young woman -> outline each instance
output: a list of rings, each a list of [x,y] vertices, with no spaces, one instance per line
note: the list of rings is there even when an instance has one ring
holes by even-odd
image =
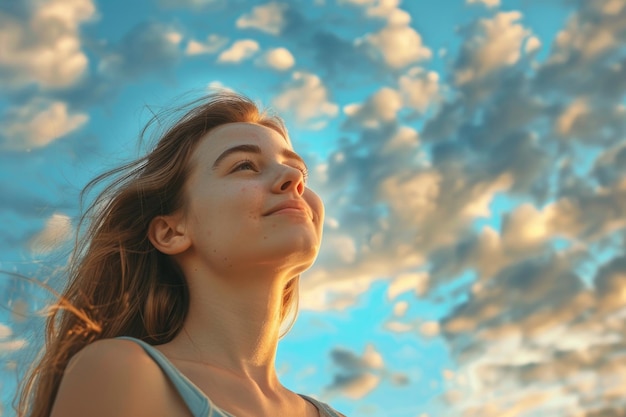
[[[307,169],[302,159],[293,150],[281,118],[261,112],[250,99],[231,93],[218,93],[198,102],[162,136],[148,156],[96,179],[90,186],[114,176],[113,182],[97,197],[82,219],[91,223],[71,259],[68,285],[47,324],[46,345],[42,358],[27,379],[19,402],[20,415],[31,417],[147,417],[268,416],[336,417],[342,415],[311,397],[294,393],[282,386],[275,372],[275,354],[282,326],[296,311],[299,275],[313,264],[320,245],[324,212],[320,198],[306,187]]]

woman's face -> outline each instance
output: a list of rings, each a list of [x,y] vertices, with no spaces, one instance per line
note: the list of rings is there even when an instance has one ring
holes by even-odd
[[[321,239],[324,211],[321,199],[312,191],[305,186],[306,166],[282,135],[267,127],[250,123],[232,123],[215,128],[199,143],[192,158],[192,173],[186,185],[186,201],[185,216],[187,228],[192,244],[190,249],[211,268],[230,270],[265,265],[295,276],[310,266],[317,255]]]

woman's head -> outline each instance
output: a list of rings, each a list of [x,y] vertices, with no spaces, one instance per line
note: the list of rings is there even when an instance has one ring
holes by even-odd
[[[260,111],[250,99],[233,93],[219,93],[194,101],[184,108],[188,111],[163,134],[155,146],[146,156],[94,179],[84,190],[90,190],[102,183],[109,182],[84,213],[79,225],[87,227],[80,235],[68,269],[69,280],[58,307],[48,319],[45,354],[27,381],[20,402],[20,409],[25,410],[30,397],[37,399],[29,415],[42,416],[48,414],[66,363],[75,353],[87,344],[97,339],[128,335],[156,344],[168,342],[180,331],[187,313],[189,293],[180,265],[167,253],[155,248],[150,232],[155,220],[176,213],[187,213],[193,206],[194,196],[188,190],[193,189],[195,174],[202,169],[203,153],[195,152],[213,138],[211,132],[229,132],[231,123],[258,131],[272,142],[269,146],[279,146],[277,139],[282,141],[281,155],[286,155],[291,149],[286,128],[279,117]],[[288,187],[300,196],[305,193],[299,163],[291,152],[280,166],[273,166],[272,171],[282,183],[279,188],[288,182],[293,181]],[[280,317],[283,321],[297,302],[298,278],[286,282]],[[157,114],[147,126],[162,122]],[[316,204],[314,195],[307,191],[306,199]],[[322,211],[317,221],[321,234]],[[267,151],[267,141],[262,147]]]
[[[237,122],[217,127],[204,136],[195,149],[190,159],[189,174],[185,183],[182,207],[173,214],[154,217],[150,229],[150,240],[157,249],[174,257],[194,292],[210,290],[209,276],[246,281],[252,271],[255,281],[265,274],[278,278],[277,284],[291,279],[310,266],[317,254],[321,238],[323,215],[323,206],[318,196],[306,187],[306,165],[282,134],[270,128],[253,123]],[[202,287],[193,287],[194,281]]]
[[[126,167],[123,174],[98,197],[87,213],[91,215],[91,224],[84,238],[86,244],[75,267],[70,272],[73,287],[67,295],[73,295],[86,290],[93,308],[99,310],[96,317],[109,322],[101,323],[104,338],[127,333],[154,343],[162,343],[171,339],[181,327],[185,316],[188,299],[187,287],[180,270],[170,256],[155,249],[147,235],[153,218],[184,210],[188,180],[194,168],[192,161],[199,145],[213,129],[233,123],[254,123],[275,132],[289,144],[288,134],[281,118],[263,112],[249,99],[233,93],[218,93],[192,103],[189,110],[162,135],[154,148],[143,158]],[[286,301],[280,318],[285,317],[294,300],[293,293],[298,281],[294,281],[285,289]],[[109,314],[102,314],[114,300],[124,300],[124,305],[119,305]],[[160,121],[156,115],[152,123]],[[74,304],[77,300],[68,298]]]

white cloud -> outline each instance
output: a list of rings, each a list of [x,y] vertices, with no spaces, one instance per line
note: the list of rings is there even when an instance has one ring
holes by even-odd
[[[412,324],[396,321],[389,321],[384,324],[384,328],[389,331],[396,333],[405,333],[412,332],[415,330],[415,326]]]
[[[91,0],[52,0],[45,2],[39,2],[26,22],[0,11],[0,73],[4,84],[13,88],[35,83],[44,88],[60,88],[67,87],[77,82],[88,70],[88,58],[81,48],[79,27],[82,23],[92,20],[96,15],[96,8]]]
[[[342,349],[336,348],[331,352],[331,356],[335,365],[341,369],[340,373],[336,375],[333,383],[329,388],[333,391],[337,391],[348,398],[356,400],[364,397],[376,388],[382,380],[381,375],[387,375],[382,355],[377,351],[373,345],[368,344],[362,356],[358,356],[352,352]],[[395,376],[406,379],[402,373]]]
[[[399,317],[403,317],[406,313],[407,312],[409,307],[409,303],[406,301],[399,301],[394,304],[393,308],[393,312],[394,316]]]
[[[21,107],[10,109],[4,119],[5,128],[2,134],[5,138],[5,144],[7,148],[24,150],[46,146],[53,141],[66,135],[82,127],[89,119],[88,115],[83,113],[70,113],[66,103],[59,101],[48,101],[41,99],[35,99]]]
[[[406,126],[399,126],[395,134],[389,138],[385,146],[384,151],[387,153],[396,152],[400,150],[405,150],[413,148],[419,145],[419,136],[418,132],[414,129],[410,127]]]
[[[0,339],[4,339],[10,337],[12,334],[12,330],[8,326],[1,323],[0,324]]]
[[[66,215],[55,213],[47,220],[43,230],[36,235],[29,241],[29,246],[32,252],[39,253],[47,253],[52,251],[65,242],[71,237],[72,227],[70,218]]]
[[[396,120],[396,116],[402,107],[402,99],[399,93],[395,90],[388,87],[383,87],[366,100],[364,104],[349,104],[344,107],[344,112],[349,118],[347,122],[348,125],[355,125],[368,128],[377,128],[384,124],[392,122]]]
[[[211,54],[215,53],[224,47],[228,43],[228,38],[216,34],[212,34],[207,37],[207,41],[203,42],[197,41],[193,39],[188,42],[185,52],[188,56],[189,55]]]
[[[274,99],[273,104],[278,110],[286,114],[292,114],[299,123],[313,129],[319,129],[325,126],[328,119],[336,116],[338,112],[338,106],[329,100],[328,90],[317,75],[305,72],[295,71],[292,76],[292,79]]]
[[[230,48],[222,52],[218,57],[217,61],[220,63],[239,63],[245,60],[250,58],[259,51],[259,44],[255,41],[251,39],[246,39],[244,40],[240,40],[233,43]]]
[[[274,35],[279,35],[283,29],[285,25],[284,11],[286,10],[286,5],[278,3],[273,2],[254,7],[250,13],[242,15],[236,22],[236,27],[242,29],[253,28]]]
[[[412,63],[432,58],[432,51],[423,44],[421,36],[410,26],[411,16],[405,11],[399,8],[399,0],[357,1],[347,0],[347,2],[366,8],[366,16],[386,20],[386,26],[377,32],[368,34],[355,41],[356,46],[363,46],[373,60],[378,61],[391,68],[396,69],[402,68]]]
[[[397,219],[407,225],[423,224],[429,217],[437,211],[439,197],[442,192],[441,186],[442,178],[438,172],[432,170],[421,172],[409,178],[390,177],[381,184],[381,191]]]
[[[395,22],[377,32],[367,35],[363,38],[356,41],[357,46],[363,45],[374,60],[380,61],[390,68],[399,69],[416,62],[430,59],[432,56],[432,51],[423,44],[420,34],[407,24],[398,24]]]
[[[376,2],[378,0],[338,0],[339,4],[349,4],[357,6],[373,6]]]
[[[487,7],[490,8],[494,8],[500,6],[500,0],[466,0],[467,5],[468,4],[482,4]]]
[[[413,291],[417,295],[424,295],[428,287],[428,283],[429,279],[428,274],[424,272],[418,273],[406,273],[400,274],[391,281],[387,290],[387,297],[389,300],[393,300],[400,295],[408,291]]]
[[[420,324],[419,330],[422,335],[426,337],[434,337],[439,335],[440,331],[440,326],[438,322],[434,321],[424,322],[421,326]]]
[[[607,15],[617,15],[623,11],[626,7],[626,3],[622,0],[606,0],[602,6],[602,12]]]
[[[170,31],[166,33],[165,32],[164,36],[169,42],[175,45],[179,45],[183,38],[183,36],[180,32],[174,31]]]
[[[363,8],[365,11],[365,15],[371,18],[383,19],[386,20],[389,25],[408,25],[411,19],[409,14],[406,11],[399,9],[400,0],[339,0],[339,4],[348,4]]]
[[[541,48],[542,44],[539,38],[535,36],[530,36],[527,40],[525,46],[525,51],[527,54],[531,54],[537,51]]]
[[[518,22],[522,17],[522,13],[515,11],[498,13],[491,19],[483,19],[478,22],[472,34],[466,38],[463,48],[459,65],[455,74],[457,84],[462,85],[483,77],[501,68],[516,64],[521,56],[521,50],[525,40],[530,36],[531,32]]]
[[[356,252],[357,252],[354,240],[351,236],[337,233],[327,233],[324,239],[324,243],[319,256],[319,262],[326,264],[334,264],[339,263],[346,264],[350,264],[354,262],[356,257]]]
[[[199,9],[203,7],[217,2],[219,0],[157,0],[162,7],[173,8],[188,7],[194,9]]]
[[[27,343],[25,339],[16,339],[12,337],[13,333],[10,327],[4,324],[0,323],[0,356],[4,353],[12,352],[20,349],[24,347]]]
[[[282,47],[271,49],[261,56],[257,62],[258,65],[268,67],[278,71],[283,71],[287,70],[291,68],[295,65],[295,60],[293,56],[289,50]]]
[[[579,54],[586,60],[591,60],[606,51],[619,46],[623,41],[619,36],[626,27],[626,20],[622,19],[598,19],[593,10],[588,16],[581,11],[570,18],[565,28],[557,34],[554,44],[554,52],[550,59],[551,62],[567,62],[567,59],[572,56],[572,53]],[[604,2],[605,7],[612,8],[611,2]],[[588,6],[593,9],[592,5]]]
[[[420,112],[424,112],[434,102],[440,98],[440,93],[439,76],[436,72],[432,71],[427,72],[421,68],[417,67],[410,69],[406,74],[400,77],[398,82],[400,91],[403,97],[405,105],[414,109]]]
[[[363,364],[368,367],[372,369],[384,369],[384,363],[382,355],[378,352],[372,344],[368,344],[365,349],[363,356],[362,355]]]
[[[571,103],[555,121],[555,126],[556,130],[560,135],[565,136],[571,134],[577,121],[578,120],[588,114],[590,110],[585,99],[577,99]]]
[[[477,184],[474,189],[474,194],[472,198],[467,201],[465,207],[459,212],[462,216],[473,219],[479,217],[487,218],[491,216],[491,210],[490,208],[493,198],[499,193],[507,191],[511,186],[513,182],[512,176],[509,174],[504,174],[499,177],[492,180],[493,182]]]

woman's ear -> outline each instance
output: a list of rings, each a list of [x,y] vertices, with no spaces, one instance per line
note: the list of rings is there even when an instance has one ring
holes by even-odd
[[[156,249],[165,254],[170,255],[176,255],[182,253],[190,247],[191,243],[189,237],[186,233],[186,229],[180,215],[163,215],[153,218],[149,225],[148,234],[149,239]]]

